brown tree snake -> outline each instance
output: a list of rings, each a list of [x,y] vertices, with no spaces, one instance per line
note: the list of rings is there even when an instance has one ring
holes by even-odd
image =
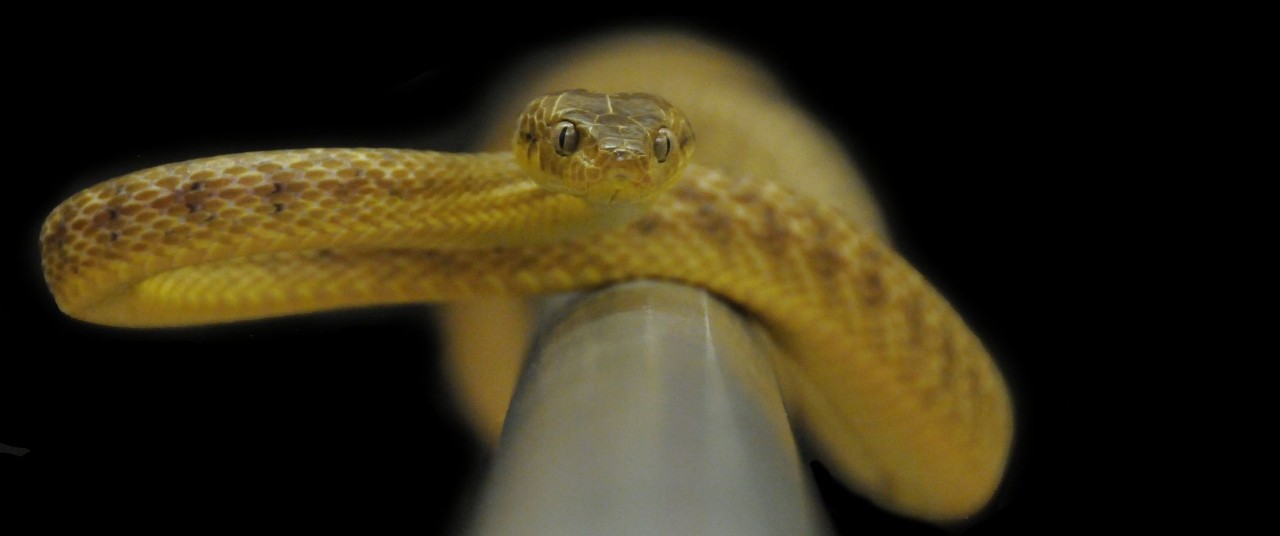
[[[664,72],[692,74],[651,77],[642,57],[617,72],[603,48],[525,86],[525,90],[585,87],[604,93],[555,93],[532,101],[515,128],[498,134],[514,151],[465,155],[393,149],[328,149],[275,151],[210,157],[143,170],[88,188],[53,210],[41,233],[45,277],[62,310],[90,322],[133,327],[223,322],[380,303],[462,301],[445,316],[460,393],[482,435],[494,437],[512,381],[475,381],[475,364],[510,371],[526,335],[492,338],[495,314],[522,320],[524,297],[585,288],[638,278],[668,279],[706,288],[751,312],[769,329],[783,352],[774,360],[787,405],[837,476],[887,509],[938,522],[966,517],[986,504],[1000,482],[1013,436],[1011,404],[1003,379],[984,347],[949,304],[889,246],[878,213],[852,167],[814,121],[790,108],[756,66],[690,42],[660,60]]]

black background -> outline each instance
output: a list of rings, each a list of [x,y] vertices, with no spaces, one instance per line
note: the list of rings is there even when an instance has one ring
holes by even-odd
[[[92,183],[151,165],[228,152],[307,146],[395,146],[463,150],[473,141],[472,120],[486,88],[529,51],[624,26],[603,20],[597,30],[489,28],[470,22],[450,28],[381,29],[408,14],[387,13],[375,18],[333,19],[296,26],[248,17],[196,28],[181,22],[126,26],[78,38],[81,46],[18,59],[10,84],[9,154],[4,157],[3,247],[10,252],[3,325],[9,343],[0,364],[0,442],[32,449],[24,458],[0,455],[0,473],[28,475],[45,484],[35,496],[97,520],[146,528],[186,526],[385,529],[404,525],[429,534],[455,526],[464,516],[484,461],[451,408],[436,366],[437,335],[423,307],[394,307],[204,328],[152,331],[118,330],[79,323],[58,312],[41,279],[36,241],[41,220],[62,199]],[[1078,259],[1094,232],[1082,222],[1107,209],[1093,193],[1112,186],[1086,172],[1102,149],[1089,145],[1085,126],[1118,67],[1095,47],[1097,26],[1075,27],[1032,15],[1012,26],[977,13],[935,13],[889,20],[868,16],[826,21],[768,18],[734,25],[692,21],[662,24],[722,39],[764,59],[811,110],[826,118],[858,157],[884,205],[899,248],[962,312],[1007,372],[1016,399],[1019,425],[1015,454],[1005,487],[986,513],[968,526],[939,529],[882,514],[814,470],[834,525],[841,534],[877,528],[905,533],[1022,533],[1079,524],[1113,508],[1117,493],[1100,485],[1093,401],[1107,389],[1086,370],[1110,354],[1085,342],[1104,328],[1089,314],[1091,265]]]

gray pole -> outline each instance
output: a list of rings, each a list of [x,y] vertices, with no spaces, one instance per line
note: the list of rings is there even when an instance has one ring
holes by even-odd
[[[777,535],[826,534],[827,528],[814,501],[806,467],[798,456],[770,364],[760,346],[760,329],[704,291],[672,284],[641,282],[611,287],[570,305],[564,315],[542,332],[514,396],[491,472],[482,490],[471,532],[478,535],[653,535],[686,534]]]

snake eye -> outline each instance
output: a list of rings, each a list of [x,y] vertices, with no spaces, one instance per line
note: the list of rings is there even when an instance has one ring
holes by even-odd
[[[659,130],[657,135],[654,140],[654,150],[657,161],[661,163],[666,161],[670,154],[673,135],[668,128],[664,127]]]
[[[563,156],[567,156],[577,149],[579,140],[578,134],[575,125],[568,121],[562,121],[553,126],[553,131],[556,136],[556,142],[555,146],[557,154]]]

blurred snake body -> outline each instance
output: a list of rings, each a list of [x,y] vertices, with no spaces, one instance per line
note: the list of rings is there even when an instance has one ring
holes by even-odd
[[[843,214],[770,179],[691,164],[694,134],[683,114],[661,98],[638,94],[608,95],[576,91],[539,97],[520,116],[512,152],[463,154],[394,149],[313,149],[246,153],[199,159],[141,170],[85,189],[55,208],[41,231],[44,277],[63,312],[86,321],[126,327],[176,326],[241,320],[365,305],[556,293],[643,278],[676,281],[708,289],[750,312],[765,325],[781,350],[775,360],[786,402],[835,474],[888,509],[940,522],[970,516],[988,501],[1001,479],[1012,435],[1010,403],[1002,377],[981,343],[944,299],[881,238]]]

